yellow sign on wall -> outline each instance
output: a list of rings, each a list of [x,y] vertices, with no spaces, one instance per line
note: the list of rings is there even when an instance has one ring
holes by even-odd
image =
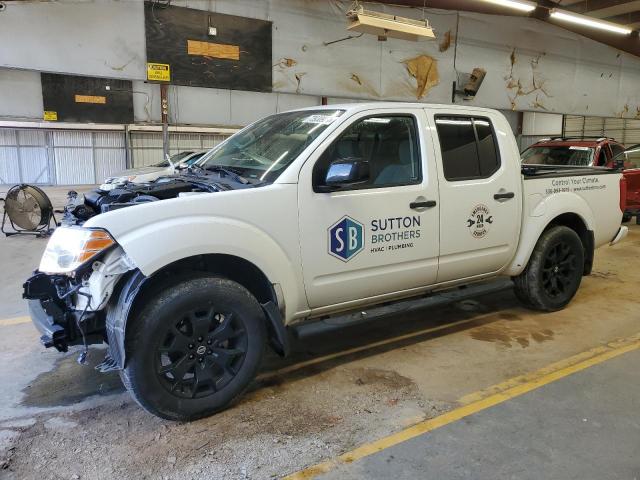
[[[87,103],[102,104],[106,104],[106,97],[104,96],[82,95],[76,94],[75,97],[75,102],[78,103]]]
[[[199,55],[207,57],[236,60],[240,59],[239,52],[240,54],[239,46],[214,43],[191,40],[187,40],[187,53],[190,55]]]
[[[58,120],[57,113],[56,111],[44,111],[43,118],[46,121],[56,121]]]
[[[170,64],[152,63],[147,63],[147,79],[150,81],[157,81],[170,82]]]

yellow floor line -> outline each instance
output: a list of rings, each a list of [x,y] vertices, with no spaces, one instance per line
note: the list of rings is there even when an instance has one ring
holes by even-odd
[[[541,387],[577,372],[581,371],[615,357],[640,348],[640,333],[639,334],[598,347],[553,364],[531,373],[511,379],[484,390],[466,396],[461,399],[463,406],[439,416],[422,422],[391,435],[363,445],[341,455],[334,459],[323,462],[287,476],[282,480],[307,480],[328,472],[343,464],[348,464],[451,423]]]
[[[0,326],[6,326],[27,323],[31,322],[31,318],[27,316],[12,318],[4,319],[0,319]]]

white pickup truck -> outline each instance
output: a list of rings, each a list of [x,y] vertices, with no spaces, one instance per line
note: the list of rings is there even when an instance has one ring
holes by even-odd
[[[100,370],[119,370],[126,386],[142,408],[167,419],[192,419],[212,414],[230,404],[255,377],[267,343],[284,356],[289,350],[289,331],[303,324],[354,312],[371,311],[437,290],[499,276],[512,277],[517,295],[528,307],[549,312],[567,306],[584,276],[590,273],[595,248],[620,241],[628,231],[620,225],[624,206],[624,180],[618,171],[604,168],[523,167],[511,128],[500,112],[482,108],[416,104],[374,103],[317,107],[272,115],[247,127],[207,153],[195,170],[116,193],[95,191],[85,196],[91,215],[54,231],[37,271],[23,286],[32,316],[45,344],[66,352],[68,346],[108,342],[108,354]]]

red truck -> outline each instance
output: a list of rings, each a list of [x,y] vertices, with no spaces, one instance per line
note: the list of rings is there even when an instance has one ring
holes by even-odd
[[[640,223],[640,164],[640,144],[625,150],[625,146],[611,138],[601,137],[568,137],[564,136],[540,140],[523,151],[521,155],[522,164],[533,165],[586,166],[612,167],[616,165],[623,166],[623,174],[626,180],[627,191],[626,200],[626,208],[623,218],[623,222],[629,221],[634,214],[638,223]]]

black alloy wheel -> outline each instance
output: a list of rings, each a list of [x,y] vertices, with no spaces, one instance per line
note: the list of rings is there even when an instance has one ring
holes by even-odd
[[[543,263],[542,274],[542,281],[544,289],[548,296],[553,299],[563,296],[572,288],[575,283],[576,273],[578,267],[576,254],[569,243],[561,240],[551,247],[548,251]]]
[[[125,369],[120,372],[123,382],[137,403],[154,415],[173,420],[192,420],[216,413],[236,401],[254,378],[260,366],[267,338],[265,314],[256,298],[240,284],[228,279],[195,272],[171,280],[163,287],[142,297],[143,307],[128,322],[125,339],[126,357]]]
[[[513,277],[515,292],[518,299],[527,307],[537,310],[550,312],[562,309],[569,303],[578,290],[584,271],[585,248],[579,235],[572,229],[566,226],[552,226],[543,232],[538,240],[524,271],[517,276]]]
[[[214,308],[206,310],[191,310],[166,330],[163,341],[156,350],[157,367],[156,371],[160,378],[161,382],[170,393],[183,398],[200,398],[214,393],[222,389],[234,378],[241,366],[247,352],[247,332],[232,312],[220,312]]]

